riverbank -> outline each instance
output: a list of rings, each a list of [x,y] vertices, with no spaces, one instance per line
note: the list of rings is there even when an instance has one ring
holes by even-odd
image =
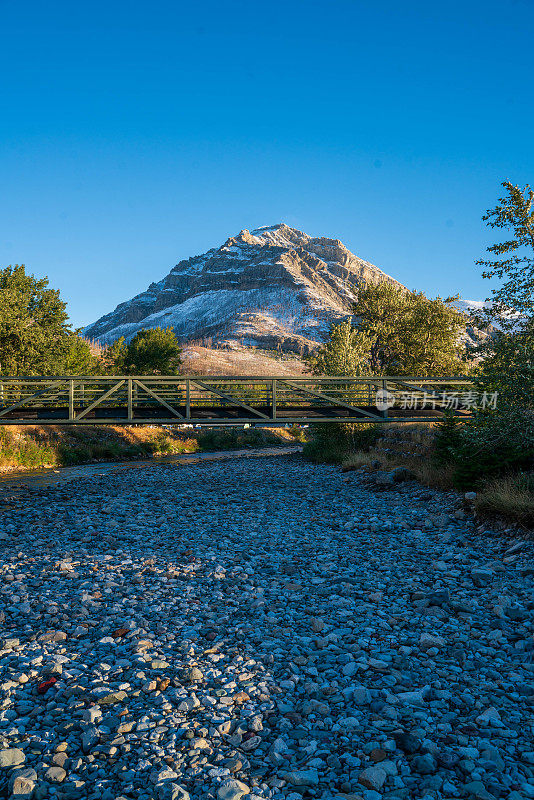
[[[118,461],[134,461],[177,454],[259,447],[283,446],[298,440],[298,434],[286,429],[234,428],[210,429],[181,428],[164,426],[0,426],[0,473],[20,472],[46,468],[71,466],[95,462]]]
[[[385,487],[402,475],[409,476],[428,488],[457,492],[460,497],[466,494],[472,495],[472,506],[481,521],[489,520],[492,525],[507,528],[512,525],[531,532],[534,528],[534,473],[532,469],[524,471],[518,468],[502,473],[484,475],[483,464],[471,485],[459,486],[456,480],[458,462],[437,457],[436,438],[436,426],[430,424],[405,423],[388,425],[348,426],[339,426],[339,432],[335,433],[332,425],[320,429],[311,427],[310,441],[304,446],[304,456],[315,464],[325,463],[338,465],[346,472],[356,471],[364,479]],[[442,447],[447,445],[446,439],[440,443]]]
[[[230,459],[261,458],[283,455],[295,455],[302,452],[302,445],[278,446],[274,447],[248,448],[240,450],[223,450],[208,452],[197,452],[190,454],[182,454],[164,455],[143,461],[99,462],[65,467],[50,467],[28,471],[0,473],[0,503],[9,501],[2,497],[2,489],[7,489],[13,500],[12,490],[27,487],[46,487],[68,482],[82,478],[96,478],[126,470],[145,469],[152,466],[175,465],[187,466],[212,461],[222,461]]]

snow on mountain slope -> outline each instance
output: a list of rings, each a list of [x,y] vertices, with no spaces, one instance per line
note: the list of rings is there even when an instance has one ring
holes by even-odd
[[[122,336],[129,340],[142,328],[171,326],[183,342],[210,337],[217,343],[236,344],[305,352],[324,339],[332,322],[349,316],[356,289],[359,283],[383,281],[398,283],[375,266],[355,256],[338,239],[314,238],[282,223],[249,231],[243,230],[220,247],[178,263],[165,278],[85,328],[85,337],[107,344]]]
[[[487,301],[479,300],[467,300],[459,299],[452,304],[460,311],[464,313],[468,314],[472,312],[477,312],[488,307]]]

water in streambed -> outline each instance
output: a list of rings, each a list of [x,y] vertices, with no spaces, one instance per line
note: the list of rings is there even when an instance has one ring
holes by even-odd
[[[167,464],[178,463],[190,465],[205,460],[222,460],[230,458],[253,457],[288,454],[300,452],[302,448],[298,446],[283,447],[261,448],[187,454],[180,454],[161,456],[151,459],[132,462],[112,462],[94,463],[58,468],[52,467],[29,471],[11,472],[0,474],[0,487],[13,487],[22,485],[31,486],[46,486],[64,482],[83,477],[99,476],[124,470],[136,469],[157,464]]]

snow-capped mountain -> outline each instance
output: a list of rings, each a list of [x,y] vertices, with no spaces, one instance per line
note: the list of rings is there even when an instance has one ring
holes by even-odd
[[[286,351],[305,352],[324,339],[332,322],[350,316],[356,288],[362,282],[388,281],[400,285],[377,267],[355,256],[338,239],[316,238],[283,224],[242,231],[219,247],[180,262],[160,282],[151,284],[145,292],[121,304],[112,312],[85,328],[84,336],[107,345],[122,336],[129,340],[141,329],[153,327],[172,327],[180,340],[187,341],[211,338],[214,342],[282,349]]]
[[[489,307],[487,301],[481,300],[467,300],[459,299],[452,304],[460,311],[467,314],[479,312]]]

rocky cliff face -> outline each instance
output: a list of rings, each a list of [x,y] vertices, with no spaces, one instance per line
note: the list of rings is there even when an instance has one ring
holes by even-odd
[[[210,338],[219,344],[239,344],[287,351],[306,352],[324,339],[332,322],[349,316],[356,289],[361,282],[395,281],[378,268],[354,255],[337,239],[313,238],[284,224],[252,230],[243,230],[220,247],[178,263],[163,280],[153,284],[143,293],[124,303],[85,329],[84,335],[107,345],[123,335],[128,341],[142,328],[171,326],[182,342]]]

